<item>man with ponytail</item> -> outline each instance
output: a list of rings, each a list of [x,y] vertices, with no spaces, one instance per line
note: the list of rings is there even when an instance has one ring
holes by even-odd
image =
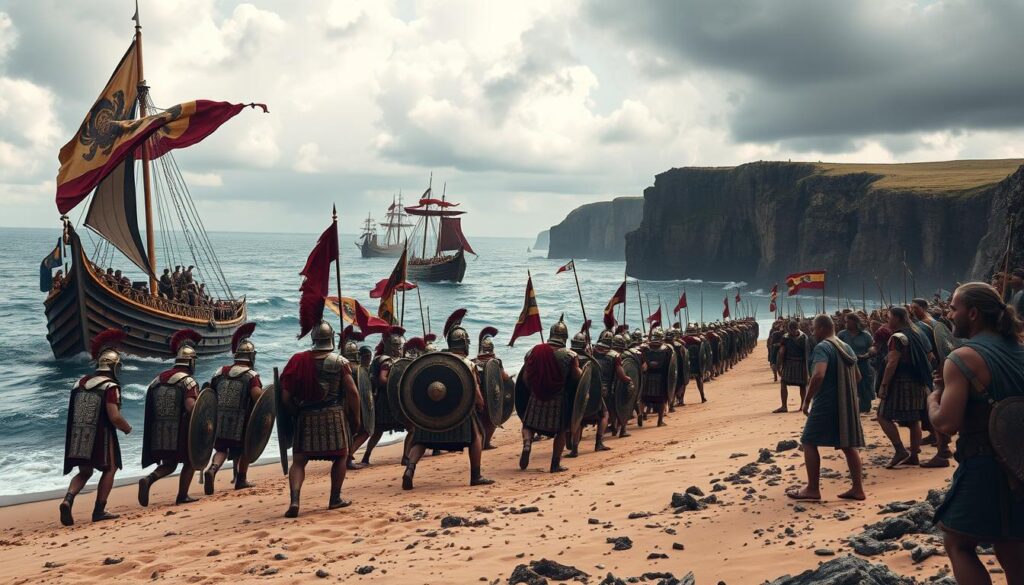
[[[936,430],[947,435],[958,435],[955,457],[959,463],[943,502],[936,511],[935,522],[945,532],[945,547],[957,582],[961,584],[991,583],[988,570],[978,557],[978,543],[992,543],[1008,584],[1024,584],[1024,486],[1002,464],[989,432],[991,412],[1000,401],[1024,396],[1024,347],[1021,343],[1022,326],[1013,307],[1004,303],[996,289],[985,283],[973,282],[959,286],[952,297],[951,312],[954,335],[964,340],[962,346],[949,355],[936,378],[936,388],[928,397],[928,410],[931,421]]]

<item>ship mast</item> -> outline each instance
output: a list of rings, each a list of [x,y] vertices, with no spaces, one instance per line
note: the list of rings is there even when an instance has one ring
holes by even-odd
[[[148,146],[145,141],[141,147],[141,157],[143,176],[145,219],[148,261],[150,267],[149,286],[149,291],[152,296],[158,296],[158,287],[155,275],[157,271],[154,232],[150,172]],[[142,34],[137,1],[136,3],[135,22],[135,37],[137,64],[140,80],[138,89],[139,117],[143,119],[147,114],[146,100],[148,89],[145,80],[143,67]]]

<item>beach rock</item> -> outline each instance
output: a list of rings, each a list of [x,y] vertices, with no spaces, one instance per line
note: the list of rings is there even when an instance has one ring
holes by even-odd
[[[535,574],[557,581],[563,581],[580,577],[588,577],[586,573],[572,566],[564,565],[554,561],[546,559],[542,559],[538,561],[531,561],[530,568]]]
[[[926,500],[933,508],[938,508],[944,499],[946,494],[946,490],[930,489],[927,495]]]
[[[757,475],[759,471],[758,464],[754,463],[749,463],[740,468],[737,473],[741,476],[751,477]]]
[[[728,489],[724,484],[720,483],[717,483],[712,486],[711,491],[714,492],[719,492],[724,491]]]
[[[705,494],[699,487],[695,486],[691,486],[685,489],[685,493],[693,495],[699,497],[703,497]]]
[[[326,578],[330,576],[329,572],[323,569],[318,569],[315,573],[316,577],[321,578]]]
[[[706,497],[700,499],[699,502],[706,505],[719,504],[719,498],[713,494]]]
[[[835,556],[835,551],[829,548],[819,548],[814,551],[814,554],[818,556]]]
[[[774,463],[774,459],[770,450],[765,448],[759,449],[759,454],[758,463],[762,463],[767,464]]]
[[[918,502],[911,500],[909,501],[903,501],[891,502],[885,505],[879,510],[878,514],[888,514],[905,512]]]
[[[449,515],[442,518],[441,523],[441,528],[445,529],[457,527],[476,527],[489,525],[489,520],[485,518],[471,520],[464,517]]]
[[[633,544],[632,540],[628,537],[624,536],[618,537],[607,537],[606,542],[613,545],[613,550],[618,551],[627,550],[632,548]]]
[[[647,512],[633,512],[628,515],[628,519],[640,519],[648,517],[652,515],[651,513]]]
[[[935,555],[939,552],[936,547],[930,546],[916,546],[911,552],[911,559],[916,565]]]
[[[44,563],[43,567],[46,569],[51,569],[58,568],[64,566],[65,563],[54,562],[52,561],[48,561]]]
[[[695,511],[705,509],[706,505],[696,499],[692,494],[688,493],[683,494],[677,493],[673,493],[671,502],[671,506],[676,509],[676,512],[689,511]]]
[[[912,585],[914,580],[893,573],[883,564],[873,564],[853,556],[846,555],[821,564],[817,569],[806,571],[794,577],[787,575],[772,581],[768,585]]]
[[[677,550],[680,551],[685,550],[685,548],[684,544],[676,542],[672,544],[672,546],[673,550]]]
[[[648,557],[647,555],[647,560],[666,559],[670,556],[664,553],[649,553]]]
[[[873,538],[866,536],[856,536],[850,538],[849,543],[856,553],[863,556],[874,556],[891,550],[895,550],[899,547],[895,543],[887,542],[881,542]]]
[[[609,572],[604,579],[603,578],[597,585],[626,585],[626,581],[619,578]]]
[[[119,564],[123,562],[123,557],[106,557],[102,564],[105,565],[114,565]]]
[[[775,450],[777,453],[791,450],[799,448],[799,443],[795,440],[784,440],[778,442]]]
[[[355,569],[355,573],[362,575],[370,574],[375,571],[376,567],[372,565],[363,565],[359,566]]]
[[[282,553],[278,553],[274,555],[273,559],[278,561],[283,560],[287,560],[288,556],[286,554]]]
[[[510,509],[510,513],[515,514],[521,514],[534,513],[539,512],[539,508],[536,506],[526,506],[519,508],[514,508]]]
[[[745,453],[733,453],[728,457],[731,459],[741,458],[747,456],[747,454]]]
[[[279,571],[279,569],[275,567],[266,567],[261,571],[260,576],[269,576],[277,574]]]
[[[218,549],[213,549],[208,552],[206,556],[208,557],[212,557],[217,556],[221,554],[221,551]]]
[[[548,585],[548,580],[534,572],[526,564],[521,564],[516,566],[508,580],[509,585],[525,584],[526,585]]]

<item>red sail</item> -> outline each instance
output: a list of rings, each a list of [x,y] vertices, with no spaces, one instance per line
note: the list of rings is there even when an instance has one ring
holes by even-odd
[[[462,232],[460,218],[442,217],[440,221],[440,227],[437,248],[439,252],[462,249],[472,254],[476,254]]]

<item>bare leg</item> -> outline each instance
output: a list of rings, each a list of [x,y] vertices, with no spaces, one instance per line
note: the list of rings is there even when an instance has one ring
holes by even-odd
[[[657,426],[659,427],[666,426],[664,419],[666,408],[666,404],[663,403],[656,408],[658,408],[657,413]]]
[[[569,448],[569,453],[565,456],[569,458],[574,458],[578,456],[578,449],[582,438],[583,428],[582,424],[579,429],[572,436],[572,440],[568,446]]]
[[[496,431],[496,427],[488,423],[484,423],[483,449],[487,450],[496,449],[495,445],[493,445],[492,440],[493,436]]]
[[[920,422],[915,422],[910,424],[910,449],[911,457],[905,463],[909,465],[919,465],[919,460],[918,455],[921,451],[922,435],[922,427]]]
[[[521,455],[519,462],[519,466],[521,470],[525,470],[528,466],[533,439],[533,432],[525,426],[522,427],[522,443],[523,443]]]
[[[336,509],[346,507],[352,503],[348,500],[342,499],[341,493],[346,474],[347,464],[349,457],[348,451],[344,450],[341,456],[336,460],[332,462],[330,496],[328,509]]]
[[[991,579],[984,565],[979,559],[976,549],[978,541],[964,536],[949,532],[944,533],[944,546],[951,564],[956,582],[961,585],[991,585]],[[1007,574],[1008,584],[1011,575]]]
[[[172,473],[178,465],[175,463],[161,463],[155,470],[139,481],[139,485],[138,502],[144,507],[148,506],[149,500],[149,491],[153,483]]]
[[[888,439],[889,439],[893,446],[895,451],[894,456],[887,468],[893,468],[909,459],[911,454],[906,450],[901,438],[898,426],[893,422],[879,413],[878,418],[879,425]]]
[[[408,460],[405,471],[403,474],[402,485],[402,490],[412,490],[415,471],[415,467],[426,451],[426,446],[417,444],[411,446],[408,451]]]
[[[1020,542],[1004,542],[995,544],[994,548],[996,555],[1001,567],[1005,571],[1005,575],[1008,585],[1020,585],[1024,584],[1024,543]]]
[[[839,495],[839,499],[864,500],[866,497],[863,486],[862,463],[859,453],[856,449],[850,448],[844,448],[842,450],[847,462],[851,478],[851,489]]]
[[[305,476],[305,468],[308,461],[307,456],[300,454],[294,454],[292,464],[289,473],[290,503],[289,507],[285,514],[285,517],[294,518],[298,516],[300,500],[300,495]]]
[[[567,432],[560,432],[555,435],[553,442],[552,454],[550,471],[552,473],[565,471],[568,470],[560,465],[561,454],[565,446],[567,436]]]
[[[194,498],[189,497],[188,492],[192,481],[194,477],[195,471],[188,463],[184,464],[181,472],[179,476],[179,490],[176,500],[176,504],[190,503],[196,501]]]
[[[362,463],[356,463],[354,460],[354,455],[359,448],[366,442],[370,435],[364,431],[361,431],[353,435],[351,446],[348,452],[348,460],[346,464],[348,469],[355,470],[364,468],[368,464]]]
[[[373,450],[379,442],[382,436],[383,432],[382,430],[376,430],[370,437],[367,443],[362,459],[362,463],[366,465],[370,465],[370,457]]]
[[[96,495],[96,500],[92,517],[93,522],[119,518],[119,515],[109,513],[105,510],[109,495],[112,489],[117,468],[112,465],[108,471],[103,472],[98,483]]]
[[[83,489],[93,472],[93,468],[86,466],[79,466],[79,472],[72,478],[67,492],[62,502],[59,507],[61,523],[65,526],[72,526],[74,523],[72,512],[74,500],[78,493]]]
[[[806,397],[806,384],[799,386],[799,389],[801,401],[801,405],[802,405]]]
[[[207,495],[213,495],[215,479],[217,473],[227,458],[228,452],[219,450],[214,453],[211,464],[203,474],[204,486],[204,493]]]
[[[817,446],[813,445],[803,444],[803,450],[807,475],[807,485],[802,489],[793,489],[786,492],[789,497],[796,499],[818,500],[821,496],[820,491],[820,457]]]
[[[595,451],[606,451],[611,449],[603,444],[603,439],[607,429],[609,420],[609,414],[606,410],[598,423],[595,447]]]
[[[473,486],[494,484],[493,480],[483,477],[481,472],[482,464],[482,452],[484,448],[484,437],[474,425],[473,439],[469,447],[469,456],[471,471],[471,478],[470,485]]]
[[[788,388],[786,382],[781,382],[780,387],[781,407],[772,413],[784,413],[788,411]]]

